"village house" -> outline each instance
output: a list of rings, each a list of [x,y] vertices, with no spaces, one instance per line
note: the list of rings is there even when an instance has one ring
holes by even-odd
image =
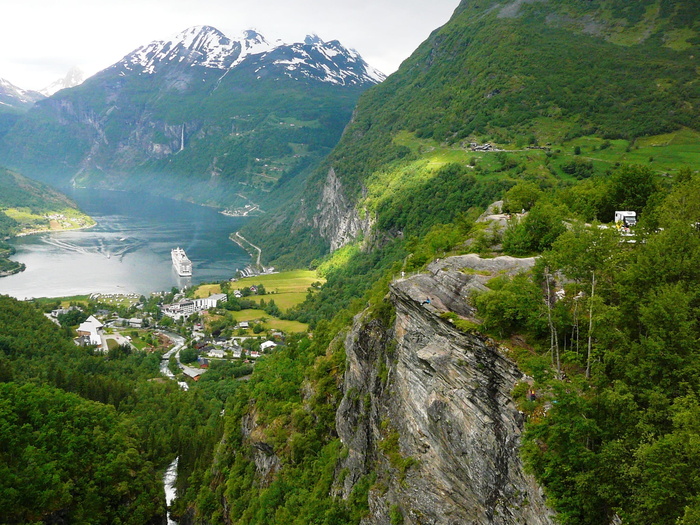
[[[211,308],[216,308],[220,302],[224,302],[227,301],[227,294],[213,294],[206,298],[200,298],[194,300],[198,309],[201,310],[205,310]]]
[[[266,351],[271,349],[277,346],[276,342],[271,341],[267,341],[263,342],[260,346],[261,351],[265,352]]]
[[[195,381],[197,381],[202,374],[206,372],[206,370],[198,369],[190,367],[181,367],[182,371],[184,375],[194,380]]]
[[[69,308],[62,308],[56,309],[51,312],[51,317],[56,318],[60,315],[69,313],[69,312],[77,310],[82,310],[78,307],[74,306],[70,306]]]
[[[162,306],[161,310],[163,314],[177,320],[184,317],[185,318],[194,313],[217,307],[219,303],[227,300],[226,294],[214,294],[206,298],[188,299]]]
[[[86,338],[90,345],[94,345],[98,346],[102,345],[102,340],[101,335],[103,324],[91,315],[84,322],[80,324],[77,330],[78,336]]]
[[[204,338],[200,340],[195,342],[193,346],[197,351],[201,350],[206,347],[211,343],[211,338]]]

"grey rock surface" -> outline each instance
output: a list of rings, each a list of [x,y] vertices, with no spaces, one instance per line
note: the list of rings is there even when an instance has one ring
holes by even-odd
[[[471,291],[482,289],[484,275],[464,273],[463,268],[497,272],[517,272],[532,265],[534,261],[501,258],[482,260],[467,255],[434,262],[427,273],[392,282],[390,297],[397,313],[393,324],[359,315],[345,341],[347,360],[343,399],[336,416],[337,432],[349,452],[339,469],[338,494],[347,497],[355,484],[364,474],[377,473],[376,488],[370,491],[370,514],[362,521],[364,525],[390,524],[392,515],[402,514],[404,524],[505,524],[524,523],[535,525],[553,523],[552,513],[545,503],[543,494],[532,477],[525,474],[519,455],[520,437],[524,422],[510,395],[513,386],[525,377],[498,344],[484,336],[460,332],[439,314],[450,310],[463,317],[474,313],[467,301]],[[425,302],[426,295],[432,298],[430,304]]]
[[[335,251],[363,234],[369,234],[372,225],[368,214],[364,220],[359,215],[352,202],[345,195],[342,185],[333,168],[330,168],[322,192],[321,198],[314,217],[314,227],[319,231],[320,235],[330,243],[331,251]]]

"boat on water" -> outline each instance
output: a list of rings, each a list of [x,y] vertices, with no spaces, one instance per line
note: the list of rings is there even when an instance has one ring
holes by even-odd
[[[173,264],[179,276],[184,277],[188,277],[192,276],[192,264],[190,260],[185,253],[184,249],[178,248],[171,250],[171,255]]]

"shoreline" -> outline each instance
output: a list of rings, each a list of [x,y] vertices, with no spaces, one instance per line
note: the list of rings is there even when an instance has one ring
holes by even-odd
[[[23,263],[18,263],[19,265],[20,266],[15,269],[10,271],[0,271],[0,278],[12,276],[22,272],[26,270],[26,265]],[[11,259],[7,258],[5,259],[12,262],[18,262],[16,261],[11,261]]]
[[[40,230],[33,230],[21,232],[13,236],[8,237],[4,242],[11,242],[12,239],[44,233],[61,232],[67,232],[88,229],[92,228],[98,225],[97,221],[95,221],[90,216],[90,220],[93,220],[93,224],[84,226],[80,226],[75,228],[55,230],[50,229]],[[7,277],[18,274],[26,270],[27,268],[25,264],[11,259],[12,255],[0,258],[21,265],[12,271],[0,271],[0,278]]]
[[[250,258],[255,260],[256,256],[252,249],[257,250],[257,260],[247,266],[242,270],[238,270],[242,278],[260,275],[266,275],[276,273],[274,267],[265,267],[261,262],[262,250],[244,237],[238,231],[229,235],[229,239],[234,242],[244,250],[252,257]]]
[[[218,212],[221,214],[230,217],[256,217],[262,215],[264,212],[260,209],[258,205],[255,206],[248,210],[242,212],[238,211],[225,209]],[[260,212],[258,213],[254,212]]]
[[[10,237],[8,240],[9,241],[14,238],[24,237],[26,236],[44,233],[53,233],[68,232],[80,230],[89,229],[94,227],[98,225],[96,221],[94,224],[67,229],[55,229],[33,230],[22,232]]]
[[[251,247],[258,251],[256,266],[261,267],[261,249],[249,241],[244,237],[237,231],[229,236],[230,239],[237,244],[243,249],[250,254],[251,258],[255,258],[255,254],[250,251],[243,243],[247,243]]]

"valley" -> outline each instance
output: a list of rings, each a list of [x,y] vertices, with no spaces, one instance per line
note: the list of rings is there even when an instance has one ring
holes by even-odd
[[[699,458],[700,256],[700,67],[700,7],[691,1],[461,1],[448,22],[434,30],[388,78],[339,41],[311,36],[293,44],[271,43],[255,30],[231,39],[213,26],[196,26],[140,47],[79,85],[30,102],[29,93],[3,85],[17,103],[0,111],[0,229],[10,238],[0,251],[26,271],[0,278],[0,515],[12,523],[107,523],[397,525],[515,525],[690,525],[700,522]],[[19,236],[22,224],[61,225],[70,216],[88,226],[87,214],[98,224],[86,229]],[[179,278],[168,254],[179,245],[193,263],[193,277]],[[68,197],[50,189],[47,183],[67,188]]]

